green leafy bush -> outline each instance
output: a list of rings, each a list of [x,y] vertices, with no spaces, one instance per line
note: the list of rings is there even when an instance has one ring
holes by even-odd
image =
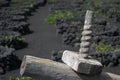
[[[17,78],[13,77],[10,77],[9,80],[36,80],[30,77],[21,77],[23,78],[15,77]]]
[[[11,2],[16,3],[17,3],[21,0],[11,0]]]
[[[57,0],[50,0],[50,2],[57,2]]]
[[[45,20],[46,23],[50,25],[55,25],[56,24],[56,20],[59,19],[68,18],[72,18],[73,16],[74,15],[70,12],[69,11],[64,13],[60,11],[56,11],[55,13],[48,15],[48,16]]]
[[[24,38],[20,36],[21,37],[16,37],[16,40],[19,41],[24,42],[25,40],[25,38]]]
[[[15,38],[14,37],[13,35],[8,35],[4,36],[0,36],[0,41],[5,40],[9,40],[16,39],[18,41],[24,42],[25,40],[23,37],[19,36]]]
[[[8,35],[4,36],[0,36],[0,41],[3,40],[8,39],[12,39],[13,37],[13,35]]]
[[[55,25],[56,24],[56,20],[59,19],[72,18],[77,17],[81,17],[82,15],[82,13],[80,12],[76,12],[78,13],[74,14],[70,11],[63,12],[61,11],[56,11],[55,13],[49,14],[45,20],[45,24],[46,23],[49,25]]]
[[[115,50],[109,43],[109,45],[102,43],[98,43],[100,44],[95,44],[96,50],[98,52],[111,52]]]
[[[85,9],[87,10],[91,10],[94,11],[95,14],[100,15],[104,18],[108,18],[110,15],[110,13],[119,12],[120,12],[120,10],[115,7],[120,6],[115,4],[120,0],[104,0],[106,1],[100,0],[86,0],[86,2],[80,5]],[[107,10],[103,10],[106,8],[102,7],[106,4],[107,4]]]

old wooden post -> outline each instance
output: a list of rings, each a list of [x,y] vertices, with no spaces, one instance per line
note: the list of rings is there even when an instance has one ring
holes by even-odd
[[[76,52],[66,50],[63,52],[62,61],[72,68],[74,70],[80,73],[86,74],[89,75],[93,75],[100,74],[102,70],[102,64],[96,60],[92,59],[88,59],[87,56],[88,56],[91,43],[91,37],[92,31],[91,29],[92,25],[92,21],[93,11],[87,10],[85,18],[84,27],[82,34],[81,42],[80,44],[80,48],[78,53]]]
[[[91,76],[80,74],[78,74],[75,72],[68,66],[62,63],[57,62],[47,59],[40,58],[32,56],[26,55],[25,55],[22,61],[21,67],[20,69],[20,73],[22,76],[26,76],[35,78],[35,80],[120,80],[120,76],[112,73],[102,72],[101,74],[97,75]]]

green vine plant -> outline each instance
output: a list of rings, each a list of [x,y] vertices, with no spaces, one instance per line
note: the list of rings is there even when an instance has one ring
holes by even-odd
[[[115,50],[115,48],[113,48],[110,44],[106,44],[102,43],[96,44],[94,42],[95,47],[97,52],[111,52]]]
[[[5,35],[7,36],[2,36],[0,37],[0,41],[3,40],[8,39],[12,39],[13,37],[13,35]]]
[[[78,13],[74,14],[70,11],[63,12],[61,11],[56,11],[55,13],[49,14],[45,20],[45,23],[49,25],[55,25],[57,20],[57,19],[61,19],[72,18],[84,16],[83,15],[81,12],[76,12]]]
[[[120,12],[120,10],[115,7],[120,5],[115,5],[114,2],[118,3],[116,2],[120,0],[114,0],[116,1],[112,0],[104,0],[106,1],[100,0],[86,0],[86,2],[81,5],[84,9],[89,10],[95,11],[94,12],[94,13],[101,16],[106,19],[108,18],[110,14],[116,12]],[[104,11],[103,12],[102,6],[106,4],[103,3],[107,3],[108,8],[107,6],[108,9]]]
[[[36,80],[30,77],[24,77],[20,78],[18,77],[14,77],[10,76],[9,80]]]
[[[16,3],[20,2],[20,0],[11,0],[11,2]]]
[[[57,0],[50,0],[50,2],[54,2],[53,3],[57,2]]]
[[[25,40],[23,37],[19,36],[15,38],[14,37],[13,35],[5,35],[7,36],[2,36],[0,37],[0,41],[5,40],[12,40],[13,38],[18,41],[22,42],[26,41]]]
[[[19,41],[24,42],[25,40],[25,38],[21,37],[17,37],[16,40]]]

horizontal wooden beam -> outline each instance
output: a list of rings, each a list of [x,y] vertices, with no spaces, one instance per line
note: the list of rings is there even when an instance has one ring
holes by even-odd
[[[25,56],[24,56],[21,66],[20,70],[20,74],[23,76],[27,76],[35,78],[37,80],[120,80],[120,76],[115,74],[109,73],[104,72],[99,75],[92,76],[82,75],[84,74],[79,74],[75,72],[68,66],[62,63],[57,62],[47,59],[39,58],[27,55]]]

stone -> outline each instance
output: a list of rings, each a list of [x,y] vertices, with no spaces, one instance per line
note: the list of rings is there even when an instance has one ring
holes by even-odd
[[[24,16],[18,15],[20,16],[13,16],[12,20],[17,21],[24,21],[25,20],[25,16]]]

